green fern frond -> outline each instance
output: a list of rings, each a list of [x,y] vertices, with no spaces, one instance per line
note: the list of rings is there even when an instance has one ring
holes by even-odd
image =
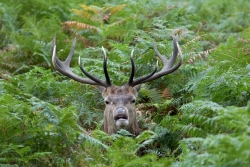
[[[178,125],[181,129],[190,135],[194,137],[203,137],[207,134],[222,133],[239,133],[245,131],[249,127],[244,123],[249,121],[244,115],[245,106],[241,108],[237,107],[229,107],[225,108],[216,103],[208,101],[195,101],[185,105],[181,107],[182,114],[180,118],[183,125]]]
[[[177,125],[178,127],[179,128],[185,133],[189,136],[187,137],[198,137],[196,136],[201,137],[205,137],[209,134],[205,131],[201,129],[203,128],[194,127],[196,126],[194,125],[195,126],[191,125]]]
[[[80,134],[79,137],[79,139],[87,145],[98,147],[100,147],[100,146],[105,149],[108,149],[108,146],[103,143],[104,142],[100,141],[97,139],[93,137],[89,136],[89,134]],[[82,129],[81,126],[80,128]],[[85,143],[86,142],[88,143]]]
[[[142,85],[142,87],[140,91],[139,98],[140,102],[142,100],[143,102],[143,98],[144,99],[148,101],[144,101],[147,103],[149,104],[145,104],[148,106],[153,104],[156,103],[162,102],[162,98],[163,99],[161,95],[161,91],[156,89],[150,89],[148,85],[147,84],[143,84],[145,85]]]

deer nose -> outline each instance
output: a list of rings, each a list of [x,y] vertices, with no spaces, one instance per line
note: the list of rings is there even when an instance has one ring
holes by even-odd
[[[125,110],[126,112],[125,108],[121,107],[117,107],[119,108],[116,108],[116,113],[119,114],[125,114]]]

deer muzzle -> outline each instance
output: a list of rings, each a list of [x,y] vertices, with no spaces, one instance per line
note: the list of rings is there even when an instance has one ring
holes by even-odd
[[[125,127],[129,124],[129,120],[128,111],[126,108],[122,107],[117,107],[116,109],[115,107],[114,114],[114,119],[117,127]]]

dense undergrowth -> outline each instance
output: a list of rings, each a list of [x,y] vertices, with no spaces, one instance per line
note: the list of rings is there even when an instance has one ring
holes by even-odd
[[[22,1],[4,0],[0,2],[0,138],[0,166],[175,166],[248,166],[250,162],[250,44],[250,3],[246,0],[235,1],[231,0],[223,0],[219,1],[211,0],[186,0],[172,1],[168,0],[110,1],[78,1],[50,1],[46,2],[29,0]],[[81,75],[75,59],[80,55],[87,71],[96,76],[103,78],[101,45],[105,47],[108,53],[108,69],[113,83],[119,85],[126,83],[130,70],[130,51],[135,48],[136,76],[141,76],[151,71],[154,67],[156,57],[153,50],[153,40],[157,44],[159,51],[166,56],[170,55],[172,51],[171,34],[178,34],[184,57],[183,65],[174,73],[142,86],[138,99],[137,110],[141,115],[137,117],[141,128],[145,129],[139,136],[133,137],[127,131],[122,130],[117,134],[109,136],[100,130],[102,123],[104,105],[99,93],[95,87],[78,83],[62,76],[54,70],[51,64],[51,42],[55,33],[57,37],[57,55],[64,60],[69,52],[72,39],[77,36],[77,44],[74,57],[71,65],[74,72]]]

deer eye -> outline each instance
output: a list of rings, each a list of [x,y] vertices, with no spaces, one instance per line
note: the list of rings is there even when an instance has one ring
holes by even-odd
[[[134,98],[131,102],[131,103],[135,103],[136,101]]]
[[[109,101],[105,101],[106,106],[107,105],[111,103]]]

